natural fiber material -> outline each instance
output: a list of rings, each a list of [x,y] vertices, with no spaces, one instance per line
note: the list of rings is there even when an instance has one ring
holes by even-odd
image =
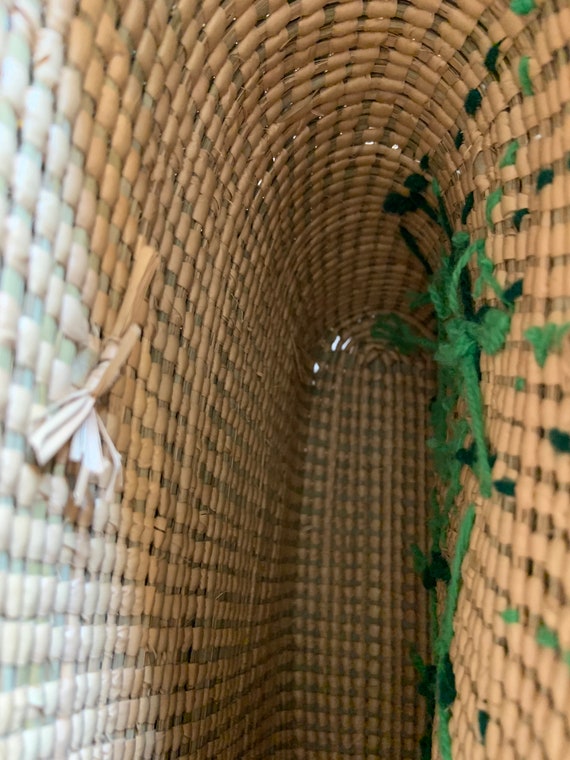
[[[4,0],[0,16],[0,758],[263,760],[371,758],[417,759],[419,752],[460,760],[566,760],[570,755],[569,337],[568,242],[570,238],[570,10],[562,0],[411,0],[228,0]],[[445,609],[446,643],[440,666],[446,699],[436,707],[437,663],[430,661]],[[468,541],[461,528],[469,504],[475,505]]]

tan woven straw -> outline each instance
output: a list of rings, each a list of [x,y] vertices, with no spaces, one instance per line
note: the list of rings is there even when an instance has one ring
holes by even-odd
[[[570,743],[570,4],[559,0],[0,0],[0,760],[102,760],[195,758],[199,760],[426,760],[569,760]]]

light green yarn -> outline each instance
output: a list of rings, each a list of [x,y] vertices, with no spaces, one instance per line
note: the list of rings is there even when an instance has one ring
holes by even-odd
[[[501,613],[501,617],[505,623],[510,624],[514,624],[520,622],[520,614],[518,609],[512,608],[507,608]]]
[[[527,15],[533,11],[536,7],[534,0],[512,0],[510,8],[515,14],[520,15]]]
[[[554,630],[543,624],[539,626],[536,635],[536,640],[539,645],[546,648],[554,649],[558,649],[560,645],[558,635]]]
[[[488,225],[490,229],[493,229],[494,225],[492,218],[492,212],[500,202],[504,191],[500,187],[495,190],[489,194],[486,204],[486,220]]]
[[[515,165],[516,161],[517,154],[520,146],[518,140],[514,140],[508,145],[498,167],[503,168]]]
[[[560,349],[563,337],[570,331],[570,322],[560,325],[552,323],[548,323],[542,327],[536,326],[528,328],[523,335],[533,347],[535,358],[540,367],[544,367],[548,354],[553,351]]]
[[[510,315],[506,312],[498,309],[492,308],[485,313],[481,324],[475,330],[478,342],[482,350],[489,355],[494,355],[504,348],[507,336],[510,329],[511,319]]]
[[[519,79],[522,91],[525,96],[530,96],[534,95],[534,91],[530,75],[530,59],[528,56],[524,56],[520,59],[519,66]]]

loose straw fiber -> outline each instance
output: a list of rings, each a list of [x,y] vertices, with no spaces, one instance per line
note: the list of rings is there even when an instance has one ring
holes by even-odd
[[[202,760],[417,758],[419,750],[455,760],[566,760],[570,755],[569,337],[570,141],[570,9],[564,0],[342,0],[177,0],[3,0],[0,17],[0,759],[196,758]],[[429,552],[430,509],[447,498],[436,462],[445,462],[447,428],[434,451],[428,409],[441,384],[441,357],[471,377],[471,396],[450,409],[456,435],[477,431],[479,461],[462,460],[438,561],[452,568],[453,605],[440,577],[427,594],[413,568],[411,546]],[[408,292],[439,294],[460,231],[477,253],[455,270],[456,305],[470,325],[426,302],[412,314]],[[438,351],[399,351],[371,334],[377,315],[399,316]],[[410,657],[430,665],[439,643],[434,736]],[[434,642],[433,622],[444,619],[453,624]],[[461,556],[453,563],[456,532],[461,535]]]

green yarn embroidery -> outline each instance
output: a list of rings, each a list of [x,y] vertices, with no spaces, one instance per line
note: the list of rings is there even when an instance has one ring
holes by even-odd
[[[437,667],[437,683],[436,698],[438,703],[441,708],[446,709],[452,705],[457,695],[455,681],[455,677],[452,663],[448,652],[444,652]]]
[[[475,520],[475,509],[472,503],[467,509],[459,527],[457,542],[451,569],[451,576],[443,615],[440,628],[440,635],[436,645],[437,691],[436,696],[438,704],[439,724],[439,741],[440,751],[444,760],[451,760],[451,739],[449,731],[450,708],[456,698],[455,679],[453,669],[449,654],[450,647],[453,636],[453,619],[455,615],[461,584],[461,567],[469,546],[472,531]]]
[[[451,567],[451,574],[444,611],[441,623],[440,634],[436,649],[436,653],[442,661],[448,652],[453,636],[453,620],[456,610],[461,584],[461,567],[469,546],[471,535],[475,520],[475,506],[471,503],[466,510],[459,527],[455,551]]]
[[[395,192],[390,192],[385,199],[383,209],[386,213],[396,214],[402,216],[407,213],[422,210],[434,221],[438,221],[438,215],[421,194],[416,192],[411,192],[409,196]]]
[[[548,437],[550,442],[555,450],[561,453],[570,453],[570,434],[566,433],[555,428],[554,428],[549,431]]]
[[[432,190],[438,202],[439,215],[437,217],[437,221],[444,231],[451,242],[453,232],[446,210],[439,183],[435,177],[432,180]]]
[[[422,337],[414,333],[410,326],[400,317],[395,314],[390,314],[379,318],[372,328],[371,335],[376,339],[386,341],[401,351],[403,354],[408,355],[419,349],[424,349],[430,351],[434,351],[435,347],[435,342]]]
[[[421,170],[425,172],[429,170],[429,156],[430,155],[426,154],[421,158],[419,166]]]
[[[504,495],[509,496],[515,496],[516,482],[508,478],[501,478],[503,479],[493,481],[493,485],[498,492]]]
[[[415,174],[408,176],[404,182],[404,186],[411,191],[419,193],[423,192],[427,189],[429,185],[429,181],[421,174]]]
[[[485,57],[484,64],[487,69],[493,76],[497,81],[499,78],[497,67],[497,63],[499,55],[500,50],[500,46],[503,40],[499,42],[494,44],[489,50]]]
[[[461,582],[461,565],[468,548],[476,510],[471,504],[460,526],[456,551],[450,567],[445,557],[445,543],[451,515],[462,489],[461,474],[463,466],[471,466],[478,476],[481,495],[490,497],[493,483],[491,473],[496,457],[489,454],[485,432],[480,377],[480,357],[482,352],[493,356],[503,349],[509,332],[515,299],[522,294],[522,279],[503,290],[494,276],[494,265],[486,255],[484,238],[472,242],[466,231],[454,232],[447,214],[440,186],[435,176],[430,187],[438,205],[437,221],[451,243],[449,255],[442,255],[440,266],[430,277],[428,292],[437,320],[437,341],[417,337],[408,325],[394,315],[377,323],[372,331],[375,337],[387,340],[405,353],[422,349],[431,351],[438,366],[438,392],[430,407],[433,436],[428,442],[439,481],[431,496],[430,546],[425,554],[416,546],[412,547],[415,569],[427,591],[435,662],[434,666],[416,663],[420,679],[418,690],[438,710],[440,751],[444,760],[451,760],[450,713],[456,694],[453,667],[449,654],[453,631],[453,623]],[[425,176],[412,174],[404,183],[411,196],[390,194],[384,209],[393,213],[407,213],[410,205],[423,209],[419,197],[435,213],[422,194],[427,189]],[[477,298],[488,285],[493,291],[503,308],[484,306],[475,312],[468,264],[475,255],[479,274],[473,290]],[[428,758],[431,746],[430,738],[434,713],[428,709],[428,726],[420,744],[422,756]],[[499,187],[487,198],[486,213],[488,224],[492,227],[492,212],[504,193]],[[417,240],[402,225],[400,233],[411,251],[420,260],[421,250]],[[448,584],[447,598],[441,622],[437,615],[437,592],[442,590],[442,584]],[[475,113],[482,101],[480,92],[473,89],[466,100],[466,110]],[[466,197],[461,219],[464,225],[474,205],[474,192]],[[514,495],[515,483],[506,479],[494,483],[499,490]],[[459,398],[464,398],[468,418],[455,418]],[[414,308],[426,305],[426,299],[414,294],[412,304]],[[518,145],[509,146],[507,159],[514,162]],[[463,133],[459,132],[455,139],[456,148],[462,144]],[[430,163],[426,160],[421,168],[425,171]]]
[[[514,608],[507,608],[501,613],[501,617],[506,624],[512,624],[519,623],[520,619],[520,615],[518,610]]]
[[[562,325],[558,325],[553,323],[548,323],[542,327],[536,326],[528,328],[523,335],[533,347],[535,358],[540,367],[544,367],[548,355],[551,351],[560,350],[562,339],[567,334],[570,329],[570,322]]]
[[[520,146],[518,140],[514,140],[508,145],[498,167],[503,168],[515,165],[516,161],[517,154]]]
[[[522,92],[526,96],[530,96],[534,95],[534,91],[530,75],[530,59],[528,56],[524,56],[520,59],[519,66],[519,78]]]
[[[524,391],[526,387],[526,382],[525,378],[521,377],[517,377],[515,380],[514,387],[516,391]]]
[[[461,218],[461,224],[465,225],[468,217],[474,206],[474,194],[472,190],[466,197],[465,203],[462,211]]]
[[[459,150],[462,145],[463,145],[464,141],[464,135],[462,131],[460,130],[459,129],[454,140],[454,144],[456,149]]]
[[[505,305],[512,306],[517,298],[521,297],[523,293],[523,288],[524,280],[521,278],[510,285],[503,293],[501,299]]]
[[[415,238],[404,226],[400,226],[400,233],[408,249],[417,259],[422,265],[428,276],[433,275],[433,270],[430,264],[423,254]]]
[[[536,7],[534,0],[511,0],[510,8],[515,14],[520,15],[527,15],[533,11]]]
[[[489,713],[483,710],[478,710],[478,725],[482,744],[485,744],[487,730],[490,719]]]
[[[521,224],[524,217],[529,214],[529,208],[523,208],[516,211],[513,215],[513,222],[515,227],[517,231],[520,231]]]
[[[428,292],[423,293],[419,293],[410,291],[407,295],[409,302],[410,310],[413,311],[432,304]]]
[[[425,565],[421,574],[423,586],[427,590],[436,589],[438,580],[448,584],[450,577],[450,569],[447,561],[441,552],[432,550],[431,557],[431,561],[428,565],[427,558],[425,558]]]
[[[494,226],[492,219],[492,213],[496,206],[500,203],[503,193],[502,188],[498,188],[490,193],[487,199],[486,206],[486,220],[488,225],[491,230]]]
[[[484,315],[483,319],[479,327],[475,328],[475,333],[478,342],[482,350],[489,355],[495,355],[504,348],[507,336],[510,329],[511,319],[510,315],[503,311],[495,308],[490,308]]]
[[[539,192],[547,185],[552,183],[554,178],[554,171],[549,168],[545,168],[540,170],[537,180],[537,192]]]
[[[430,760],[431,756],[431,738],[433,730],[433,720],[435,709],[435,687],[436,671],[435,666],[424,663],[422,658],[414,647],[412,647],[410,653],[412,663],[418,675],[418,683],[417,687],[418,693],[426,699],[427,724],[423,735],[420,741],[420,754],[421,760]]]
[[[538,628],[536,634],[536,640],[539,645],[543,647],[557,650],[560,646],[557,632],[542,623]]]
[[[477,250],[477,262],[479,269],[479,276],[475,282],[474,293],[476,297],[481,297],[485,286],[490,287],[499,298],[503,298],[504,294],[499,284],[493,275],[494,269],[494,265],[490,259],[486,256],[484,245],[484,240],[482,245]]]
[[[386,213],[396,214],[402,217],[405,213],[416,211],[418,208],[417,199],[411,196],[400,194],[402,193],[391,192],[386,196],[383,208]]]
[[[474,116],[481,106],[482,102],[482,96],[480,92],[476,89],[472,89],[468,94],[465,100],[464,106],[466,113],[470,116]]]

